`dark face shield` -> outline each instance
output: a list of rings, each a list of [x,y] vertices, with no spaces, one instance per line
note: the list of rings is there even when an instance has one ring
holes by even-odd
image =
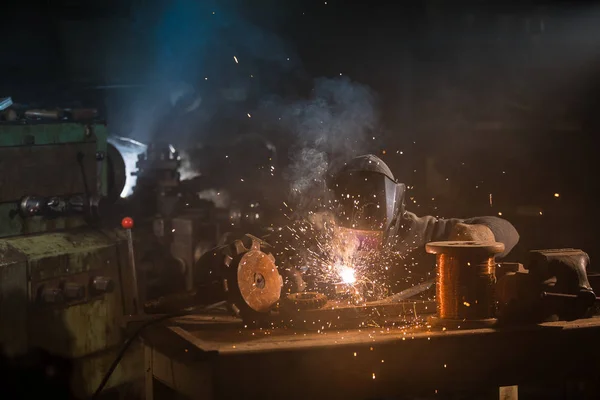
[[[346,228],[361,230],[380,231],[386,231],[395,217],[402,204],[404,196],[404,184],[398,184],[382,174],[370,172],[353,172],[338,178],[332,188],[336,196],[339,208],[339,223]]]

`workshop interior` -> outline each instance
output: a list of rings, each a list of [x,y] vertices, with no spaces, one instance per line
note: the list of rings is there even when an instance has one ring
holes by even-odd
[[[600,3],[569,1],[465,1],[220,0],[43,0],[2,4],[0,31],[0,397],[10,399],[221,399],[600,399],[600,259],[596,136],[600,127]]]

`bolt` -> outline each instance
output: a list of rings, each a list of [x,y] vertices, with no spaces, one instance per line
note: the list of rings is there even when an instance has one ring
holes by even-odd
[[[68,282],[64,284],[63,289],[64,294],[67,299],[74,300],[82,299],[85,295],[85,290],[84,286],[80,285],[81,284],[70,282]]]
[[[40,298],[42,302],[50,304],[55,304],[59,303],[63,301],[63,297],[61,289],[57,288],[43,288],[40,294]]]
[[[91,285],[91,289],[93,293],[98,294],[111,293],[114,289],[114,283],[112,279],[107,277],[97,276],[92,279]]]
[[[255,286],[259,289],[264,289],[265,285],[265,279],[263,275],[259,273],[255,273],[254,276],[254,280]]]

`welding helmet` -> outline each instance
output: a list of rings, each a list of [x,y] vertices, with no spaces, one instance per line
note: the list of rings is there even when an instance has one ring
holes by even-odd
[[[345,228],[368,231],[383,231],[385,236],[392,225],[404,212],[405,184],[397,183],[390,169],[379,157],[370,154],[357,157],[349,161],[336,173],[332,177],[329,182],[329,187],[333,191],[338,209],[339,224]]]

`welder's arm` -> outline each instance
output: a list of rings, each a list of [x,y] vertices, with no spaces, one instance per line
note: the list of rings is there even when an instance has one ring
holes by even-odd
[[[486,227],[493,234],[492,239],[505,245],[505,250],[496,257],[501,258],[505,256],[515,247],[520,238],[519,234],[515,227],[508,221],[494,216],[486,216],[482,217],[475,217],[464,220],[463,223],[456,224],[453,229],[453,233],[458,236],[462,235],[473,235],[476,239],[458,239],[461,240],[485,240],[484,228],[478,228],[481,227]],[[467,226],[467,230],[462,226],[463,224]]]
[[[439,219],[431,216],[419,217],[412,213],[407,212],[405,216],[405,222],[409,227],[405,241],[415,247],[423,246],[427,243],[433,241],[458,240],[470,240],[483,241],[494,240],[505,244],[505,251],[497,256],[500,258],[508,254],[517,243],[519,239],[519,235],[517,231],[511,223],[500,218],[490,216],[465,219]]]
[[[468,224],[461,222],[455,224],[450,233],[448,240],[457,241],[482,241],[487,242],[496,240],[495,236],[491,229],[487,226],[482,224]]]

